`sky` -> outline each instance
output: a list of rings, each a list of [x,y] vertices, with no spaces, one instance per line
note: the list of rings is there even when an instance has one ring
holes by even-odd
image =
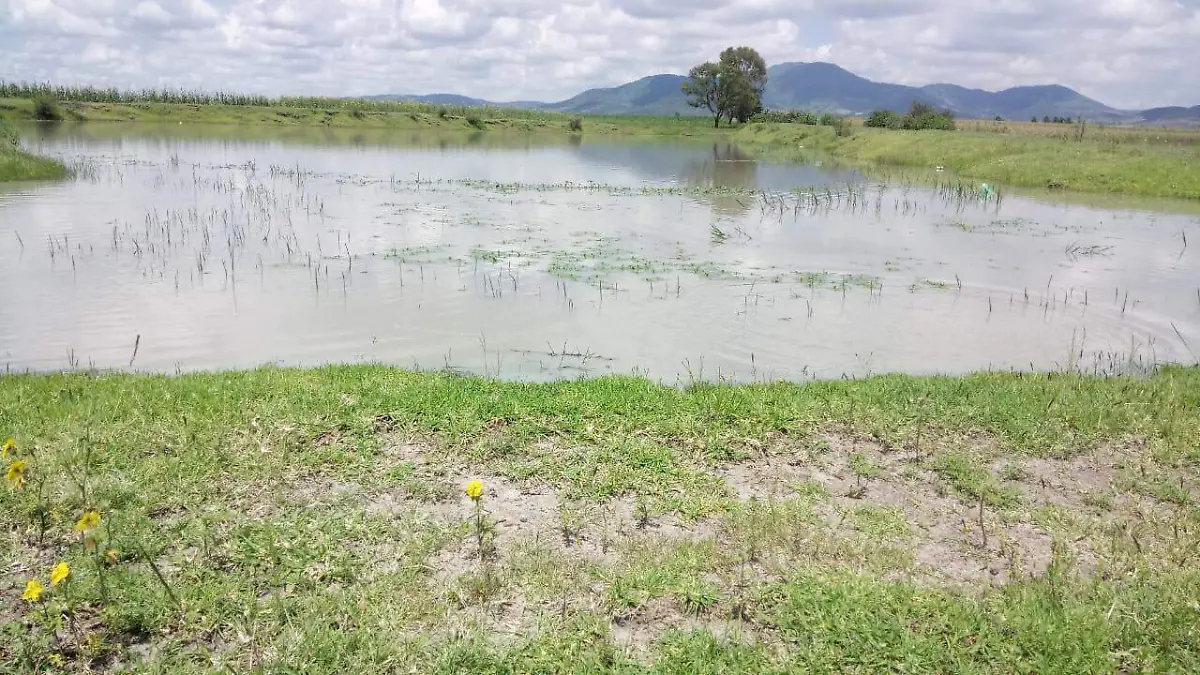
[[[1137,109],[1165,105],[1200,105],[1200,0],[0,0],[0,79],[139,88],[146,87],[269,94],[356,95],[391,93],[457,93],[496,101],[565,99],[590,87],[613,86],[659,72],[681,73],[732,45],[749,45],[760,51],[769,64],[790,61],[830,61],[872,80],[914,85],[945,82],[994,90],[1018,85],[1059,83],[1118,108]]]

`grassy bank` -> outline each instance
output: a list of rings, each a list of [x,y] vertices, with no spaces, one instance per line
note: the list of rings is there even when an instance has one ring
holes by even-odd
[[[837,137],[831,128],[780,124],[754,124],[738,130],[733,139],[779,158],[810,152],[822,152],[856,163],[890,166],[910,166],[932,170],[939,166],[962,177],[1025,187],[1059,189],[1153,197],[1200,199],[1200,144],[1159,142],[1133,143],[1123,135],[1092,133],[1097,139],[1075,142],[1042,135],[980,131],[904,131],[860,128],[848,137]]]
[[[699,117],[589,116],[582,118],[581,129],[571,129],[575,116],[541,111],[503,108],[448,106],[398,102],[379,102],[331,99],[287,99],[264,105],[231,105],[216,103],[196,103],[67,101],[55,104],[66,121],[85,122],[136,122],[180,124],[269,125],[280,127],[317,127],[406,130],[548,132],[562,133],[688,136],[714,136],[729,131],[712,129],[712,124]],[[18,98],[0,98],[0,119],[27,121],[35,119],[34,100]]]
[[[369,672],[779,672],[783,671],[1034,672],[1193,671],[1200,667],[1197,470],[1200,453],[1200,370],[1170,369],[1148,379],[1091,379],[1068,376],[979,375],[961,378],[882,377],[864,381],[679,390],[625,378],[530,385],[358,366],[179,376],[8,375],[0,379],[0,435],[15,438],[7,482],[0,490],[0,556],[13,562],[0,574],[0,670],[19,672],[56,663],[75,670]],[[483,482],[477,503],[462,492],[471,478]],[[36,576],[45,590],[21,597]]]
[[[70,173],[60,160],[37,156],[10,146],[0,146],[0,181],[53,180],[67,177]]]
[[[64,178],[70,174],[61,161],[37,156],[24,151],[18,147],[18,135],[0,119],[0,181],[47,180]]]
[[[739,142],[776,158],[792,158],[820,151],[861,165],[913,167],[931,171],[940,166],[964,178],[1025,187],[1150,197],[1200,199],[1200,136],[1191,130],[964,121],[960,131],[944,133],[856,128],[850,137],[837,137],[832,128],[791,124],[753,124],[737,129],[713,129],[706,117],[576,116],[538,110],[490,107],[469,107],[408,102],[296,97],[273,99],[251,96],[134,92],[62,88],[33,88],[0,84],[0,120],[27,121],[46,114],[77,122],[135,122],[178,125],[248,125],[284,128],[314,128],[424,133],[428,131],[550,133],[566,136],[645,136],[732,137]],[[55,100],[42,98],[40,113],[35,97],[54,95]]]

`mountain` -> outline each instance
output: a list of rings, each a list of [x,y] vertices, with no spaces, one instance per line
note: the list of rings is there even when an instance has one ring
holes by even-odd
[[[769,108],[788,108],[859,115],[882,109],[904,112],[914,100],[953,110],[958,116],[981,119],[991,119],[997,116],[1014,120],[1024,120],[1036,116],[1082,116],[1094,120],[1116,120],[1128,118],[1129,114],[1107,106],[1060,85],[1024,86],[993,92],[950,84],[936,84],[919,87],[873,82],[830,63],[784,63],[768,68],[768,84],[763,103]]]
[[[1143,123],[1161,126],[1200,126],[1200,106],[1195,106],[1191,108],[1176,106],[1150,109],[1142,112],[1140,117]]]
[[[497,105],[485,100],[454,94],[438,93],[426,95],[405,95],[399,94],[377,95],[364,97],[365,100],[380,101],[395,101],[425,103],[435,105],[449,105],[475,107]]]
[[[776,64],[768,69],[768,83],[764,96],[764,105],[771,109],[796,109],[843,114],[862,115],[881,109],[904,111],[915,101],[953,110],[959,117],[981,119],[1001,118],[1020,121],[1047,116],[1083,117],[1097,122],[1139,122],[1164,124],[1166,119],[1200,124],[1200,108],[1160,108],[1141,113],[1118,110],[1061,85],[1022,86],[994,92],[948,84],[934,84],[918,87],[876,82],[859,76],[831,63],[792,63]],[[685,76],[660,73],[615,87],[590,89],[566,100],[550,103],[527,101],[496,103],[454,94],[433,94],[424,96],[390,95],[370,97],[379,100],[402,100],[451,105],[489,105],[539,109],[578,114],[634,114],[643,115],[708,114],[706,110],[689,107],[681,90]]]
[[[546,109],[569,113],[662,115],[685,114],[696,114],[697,110],[688,106],[681,90],[685,77],[681,75],[662,74],[650,76],[616,87],[591,89],[564,101],[546,105]]]
[[[456,94],[442,93],[436,93],[427,95],[390,94],[366,96],[362,100],[377,101],[395,101],[423,103],[433,105],[438,105],[472,107],[494,107],[538,109],[546,108],[549,104],[542,102],[530,101],[495,102]]]
[[[865,113],[879,109],[905,110],[918,95],[912,88],[900,85],[876,83],[856,75],[835,64],[819,63],[783,63],[768,68],[768,84],[764,96],[764,106],[771,109],[803,109],[818,112]]]
[[[1016,87],[993,93],[977,89],[969,89],[949,84],[938,84],[920,87],[918,95],[925,101],[939,107],[952,109],[964,116],[988,119],[998,116],[1018,121],[1038,117],[1050,116],[1081,117],[1094,121],[1123,120],[1129,117],[1129,113],[1112,108],[1061,85],[1048,85]]]

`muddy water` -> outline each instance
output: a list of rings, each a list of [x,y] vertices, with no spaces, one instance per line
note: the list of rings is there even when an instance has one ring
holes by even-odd
[[[374,361],[532,380],[632,372],[663,380],[839,377],[888,372],[955,373],[988,369],[1069,369],[1120,373],[1170,361],[1193,362],[1200,347],[1200,219],[1187,204],[1059,203],[1037,198],[869,182],[856,172],[823,166],[754,162],[729,144],[416,134],[98,125],[39,131],[27,144],[79,166],[70,183],[0,185],[0,363],[13,369],[128,368],[159,371]]]

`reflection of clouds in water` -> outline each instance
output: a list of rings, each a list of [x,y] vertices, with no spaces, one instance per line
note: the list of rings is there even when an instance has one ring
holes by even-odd
[[[681,359],[705,357],[710,369],[747,377],[752,353],[759,370],[798,377],[806,366],[823,376],[872,371],[955,372],[985,368],[1051,367],[1065,359],[1075,334],[1087,330],[1089,348],[1126,348],[1132,337],[1157,336],[1160,356],[1171,347],[1173,322],[1189,337],[1200,323],[1200,302],[1191,294],[1200,255],[1179,260],[1179,232],[1192,218],[1043,203],[1010,195],[997,214],[992,204],[946,202],[922,189],[891,189],[884,203],[906,199],[919,207],[908,211],[840,206],[764,217],[756,203],[740,204],[718,188],[781,190],[857,179],[815,167],[751,161],[727,142],[545,145],[524,137],[505,150],[500,139],[422,136],[413,147],[394,137],[338,135],[330,146],[307,136],[299,144],[262,134],[241,139],[188,129],[179,138],[162,131],[81,129],[42,139],[56,152],[123,158],[99,167],[96,178],[0,196],[0,238],[18,228],[28,250],[0,246],[0,354],[11,353],[14,364],[62,368],[68,348],[107,367],[127,364],[136,334],[144,336],[137,364],[149,368],[245,366],[276,359],[295,364],[372,359],[441,368],[444,360],[482,372],[481,336],[487,336],[489,371],[512,375],[529,359],[503,358],[505,350],[532,350],[563,342],[613,358],[612,373],[642,368],[671,382],[681,371]],[[795,272],[879,276],[883,291],[801,284]],[[193,211],[207,217],[214,242],[203,278],[195,272],[198,231],[187,223]],[[1022,305],[1022,289],[1040,294],[1053,274],[1052,294],[1070,296],[1048,311]],[[1067,261],[1063,248],[1072,243],[1113,245],[1113,257]],[[225,277],[227,218],[245,234],[234,253],[236,286]],[[1096,298],[1125,287],[1140,303],[1125,314]],[[546,274],[555,259],[587,268],[575,282]],[[515,191],[456,183],[458,179],[528,183]],[[638,195],[642,186],[686,186],[685,194]],[[626,187],[620,194],[563,186],[566,181]],[[41,242],[71,237],[52,265]],[[964,282],[962,292],[921,284],[957,276]],[[152,225],[175,217],[171,245]],[[733,237],[714,245],[709,227],[715,222]],[[128,242],[134,236],[155,255],[134,255]],[[114,223],[122,235],[119,253],[109,250]],[[403,262],[388,252],[422,248]],[[1089,307],[1077,299],[1090,290]]]

